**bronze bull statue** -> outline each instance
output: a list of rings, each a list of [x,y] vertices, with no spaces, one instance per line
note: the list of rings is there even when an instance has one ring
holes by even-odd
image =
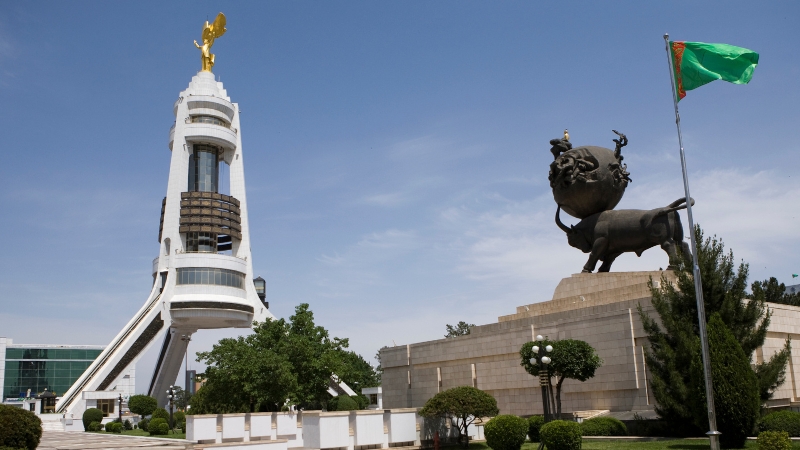
[[[677,211],[686,208],[684,197],[665,207],[649,210],[609,210],[594,214],[581,220],[578,224],[568,227],[560,221],[561,206],[558,207],[555,218],[556,224],[567,234],[569,245],[591,255],[581,272],[588,273],[593,271],[598,261],[603,262],[598,272],[608,272],[614,260],[624,252],[635,252],[639,257],[646,250],[658,245],[668,254],[670,262],[668,269],[675,269],[674,263],[677,259],[677,245],[685,255],[691,255],[689,245],[683,241],[684,236],[680,217]]]

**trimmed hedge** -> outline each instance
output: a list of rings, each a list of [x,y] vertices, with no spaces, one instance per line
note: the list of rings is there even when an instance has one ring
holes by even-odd
[[[168,422],[169,420],[169,412],[164,408],[156,408],[158,409],[154,410],[151,416],[151,420],[154,419],[161,418]]]
[[[580,424],[583,437],[584,436],[625,436],[628,434],[626,425],[618,419],[610,417],[597,417],[585,420]]]
[[[101,410],[96,408],[90,408],[85,410],[82,416],[82,420],[85,431],[98,431],[96,430],[90,430],[89,425],[94,422],[101,423],[103,419],[103,414]]]
[[[41,420],[33,413],[20,408],[0,404],[0,446],[21,449],[35,450],[39,444],[42,433]]]
[[[349,396],[341,395],[337,397],[333,405],[335,409],[330,409],[328,410],[343,411],[347,411],[358,410],[358,403],[354,399]]]
[[[540,436],[541,440],[545,445],[548,450],[580,450],[582,445],[581,426],[576,422],[559,420],[555,420],[543,425],[540,430]]]
[[[88,425],[87,431],[101,431],[103,427],[103,426],[100,422],[94,421]]]
[[[529,428],[528,421],[520,417],[513,415],[498,415],[487,422],[484,429],[487,445],[494,450],[519,450],[524,442]]]
[[[148,430],[151,435],[165,435],[169,433],[169,426],[167,420],[162,418],[153,418],[148,425]]]
[[[528,430],[528,437],[531,442],[540,442],[540,429],[544,424],[544,416],[532,416],[528,418],[529,429]]]
[[[800,436],[800,413],[786,410],[784,411],[779,411],[768,414],[759,420],[758,425],[758,431],[783,431],[787,432],[789,436],[794,437]]]
[[[764,431],[759,434],[757,440],[759,450],[791,450],[792,444],[789,434],[785,431]]]
[[[121,433],[123,429],[123,424],[119,422],[112,422],[107,424],[106,423],[105,430],[109,432],[117,433]]]

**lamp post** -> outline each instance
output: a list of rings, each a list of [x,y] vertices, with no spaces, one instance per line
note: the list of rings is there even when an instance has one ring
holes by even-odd
[[[550,387],[547,365],[551,362],[551,358],[547,354],[553,351],[553,347],[549,345],[542,347],[534,345],[531,350],[538,356],[530,359],[530,362],[533,366],[537,364],[537,358],[541,363],[539,373],[539,377],[542,396],[544,420],[545,424],[550,421],[551,410],[550,399],[549,393],[548,391]],[[541,335],[536,335],[536,341],[543,342],[545,338]],[[542,450],[544,444],[540,442],[539,450]]]
[[[121,394],[121,392],[118,397],[119,407],[119,420],[121,424],[122,422],[122,410],[123,398]]]
[[[169,421],[170,430],[173,430],[173,413],[175,393],[174,386],[170,386],[168,390],[166,391],[168,395],[169,403],[170,420]]]

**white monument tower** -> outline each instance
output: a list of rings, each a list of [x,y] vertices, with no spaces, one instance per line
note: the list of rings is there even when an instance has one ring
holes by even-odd
[[[159,236],[160,250],[153,264],[154,285],[145,304],[59,401],[56,411],[80,417],[89,400],[109,397],[127,370],[161,334],[163,342],[148,391],[163,406],[167,400],[166,389],[176,381],[188,343],[186,337],[201,329],[251,327],[253,321],[262,321],[272,316],[265,301],[263,279],[254,283],[244,176],[244,166],[238,104],[231,102],[221,82],[217,82],[211,71],[215,57],[209,51],[215,39],[225,33],[225,17],[220,13],[212,25],[206,22],[203,32],[203,45],[195,44],[202,52],[202,68],[175,102],[173,108],[176,119],[169,133],[169,148],[172,152],[166,196],[162,204]],[[220,173],[229,172],[227,190]]]

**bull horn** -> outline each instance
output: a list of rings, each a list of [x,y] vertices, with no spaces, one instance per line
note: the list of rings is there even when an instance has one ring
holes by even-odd
[[[561,208],[559,204],[557,210],[555,217],[556,224],[557,224],[560,229],[562,229],[565,233],[570,234],[574,231],[561,222],[560,217],[560,212]]]

